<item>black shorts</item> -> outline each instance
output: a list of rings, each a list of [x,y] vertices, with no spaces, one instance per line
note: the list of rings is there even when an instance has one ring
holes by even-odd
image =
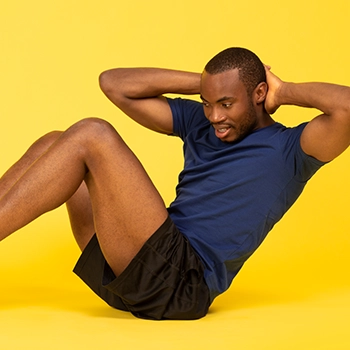
[[[209,290],[204,280],[202,263],[187,240],[178,230],[169,217],[164,223],[148,240],[120,276],[116,277],[107,263],[101,251],[96,235],[91,240],[83,252],[74,269],[75,273],[98,295],[111,306],[120,310],[129,311],[136,317],[156,320],[165,319],[197,319],[206,315],[210,304]]]

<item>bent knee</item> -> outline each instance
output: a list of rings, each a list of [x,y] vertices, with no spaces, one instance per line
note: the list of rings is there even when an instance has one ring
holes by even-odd
[[[81,120],[76,123],[70,128],[79,139],[85,141],[92,142],[96,141],[100,144],[104,142],[108,142],[113,139],[114,141],[117,139],[121,139],[118,133],[112,125],[107,121],[103,119],[95,117],[91,117],[89,118],[85,118]]]
[[[96,117],[92,117],[88,118],[85,118],[79,121],[71,127],[75,129],[79,132],[84,133],[89,133],[96,134],[100,136],[109,132],[117,133],[116,132],[116,131],[112,125],[110,123],[103,119]]]
[[[52,143],[56,141],[63,133],[63,131],[53,130],[55,131],[52,131],[44,135],[42,138],[43,139],[47,140],[48,142],[52,142]]]
[[[43,151],[49,148],[53,143],[57,141],[57,139],[61,136],[63,132],[61,131],[52,131],[42,136],[37,140],[34,143],[31,147],[31,149],[35,148],[36,150],[41,148]]]

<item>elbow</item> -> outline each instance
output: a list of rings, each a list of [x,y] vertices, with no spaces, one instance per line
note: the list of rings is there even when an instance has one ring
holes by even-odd
[[[349,97],[347,100],[347,102],[345,108],[345,112],[347,116],[349,121],[350,121],[350,94]]]
[[[99,85],[102,91],[108,96],[113,90],[113,74],[114,76],[113,71],[115,70],[106,70],[99,75]]]
[[[335,108],[338,108],[337,114],[342,118],[348,123],[350,122],[350,88],[348,87],[341,87],[341,89],[343,89],[342,94],[336,102],[335,104]]]
[[[125,102],[127,98],[126,91],[127,93],[124,74],[124,69],[120,68],[114,68],[116,69],[107,70],[103,72],[99,75],[99,85],[101,89],[108,99],[118,107],[120,108]]]

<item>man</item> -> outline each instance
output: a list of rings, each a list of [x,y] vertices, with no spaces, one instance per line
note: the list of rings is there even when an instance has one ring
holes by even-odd
[[[350,145],[350,88],[323,83],[296,84],[283,82],[269,71],[251,51],[239,48],[230,48],[216,55],[206,66],[202,74],[154,68],[115,69],[101,73],[100,84],[108,98],[135,121],[155,131],[180,136],[184,141],[185,166],[179,177],[176,198],[168,209],[139,162],[109,123],[98,119],[84,119],[62,133],[56,132],[46,135],[31,146],[24,156],[0,180],[0,239],[4,238],[42,214],[66,202],[74,235],[83,252],[74,271],[100,296],[111,306],[131,312],[138,317],[154,319],[194,319],[204,316],[215,297],[226,290],[246,260],[260,244],[268,232],[300,195],[307,181],[323,164],[332,160]],[[273,120],[269,114],[284,104],[318,108],[323,113],[311,121],[294,128],[287,128]],[[203,103],[182,99],[167,99],[165,93],[200,94]]]

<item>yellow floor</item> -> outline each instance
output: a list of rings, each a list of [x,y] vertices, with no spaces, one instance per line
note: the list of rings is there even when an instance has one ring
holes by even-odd
[[[68,225],[59,221],[60,212],[52,212],[0,243],[0,350],[32,349],[39,350],[101,349],[105,347],[127,350],[140,349],[164,350],[171,349],[208,349],[327,350],[350,349],[350,288],[348,256],[348,236],[346,232],[337,236],[344,247],[343,252],[338,246],[336,252],[330,243],[328,252],[324,243],[318,250],[304,237],[304,243],[309,255],[304,256],[303,251],[297,252],[292,242],[301,241],[297,230],[284,246],[280,229],[284,231],[285,227],[282,223],[247,263],[234,281],[229,291],[216,299],[209,313],[205,318],[195,321],[151,321],[137,319],[127,313],[110,308],[90,291],[71,271],[79,255],[79,251],[71,235]],[[48,231],[48,227],[55,226],[55,222],[61,225],[57,231]],[[290,225],[287,217],[284,225]],[[311,248],[315,250],[310,257]]]
[[[52,270],[52,277],[43,276],[48,268],[44,268],[45,255],[26,263],[15,258],[6,265],[1,258],[0,273],[2,277],[0,307],[0,350],[31,349],[39,350],[64,349],[99,349],[105,346],[115,349],[264,349],[318,349],[350,349],[350,344],[350,285],[320,283],[316,286],[314,281],[293,281],[293,288],[289,285],[290,281],[282,276],[280,281],[272,274],[266,273],[266,283],[254,285],[255,263],[249,264],[238,277],[228,292],[215,301],[210,313],[203,319],[195,321],[149,321],[137,319],[126,313],[111,309],[98,299],[68,268],[76,258],[69,247],[67,253],[68,259],[59,265],[54,257],[48,260]],[[13,248],[14,242],[5,240],[2,244],[0,250],[4,252],[9,247]]]
[[[160,322],[135,319],[127,313],[116,311],[104,305],[77,281],[72,278],[72,288],[59,289],[53,286],[42,288],[34,281],[22,287],[20,292],[15,284],[3,289],[0,305],[0,348],[4,350],[25,349],[97,349],[107,346],[118,349],[312,349],[349,349],[350,288],[306,294],[297,297],[289,296],[274,299],[273,291],[263,290],[244,290],[244,286],[239,285],[233,288],[216,302],[208,316],[198,321],[164,321]],[[232,303],[232,299],[238,300]]]

